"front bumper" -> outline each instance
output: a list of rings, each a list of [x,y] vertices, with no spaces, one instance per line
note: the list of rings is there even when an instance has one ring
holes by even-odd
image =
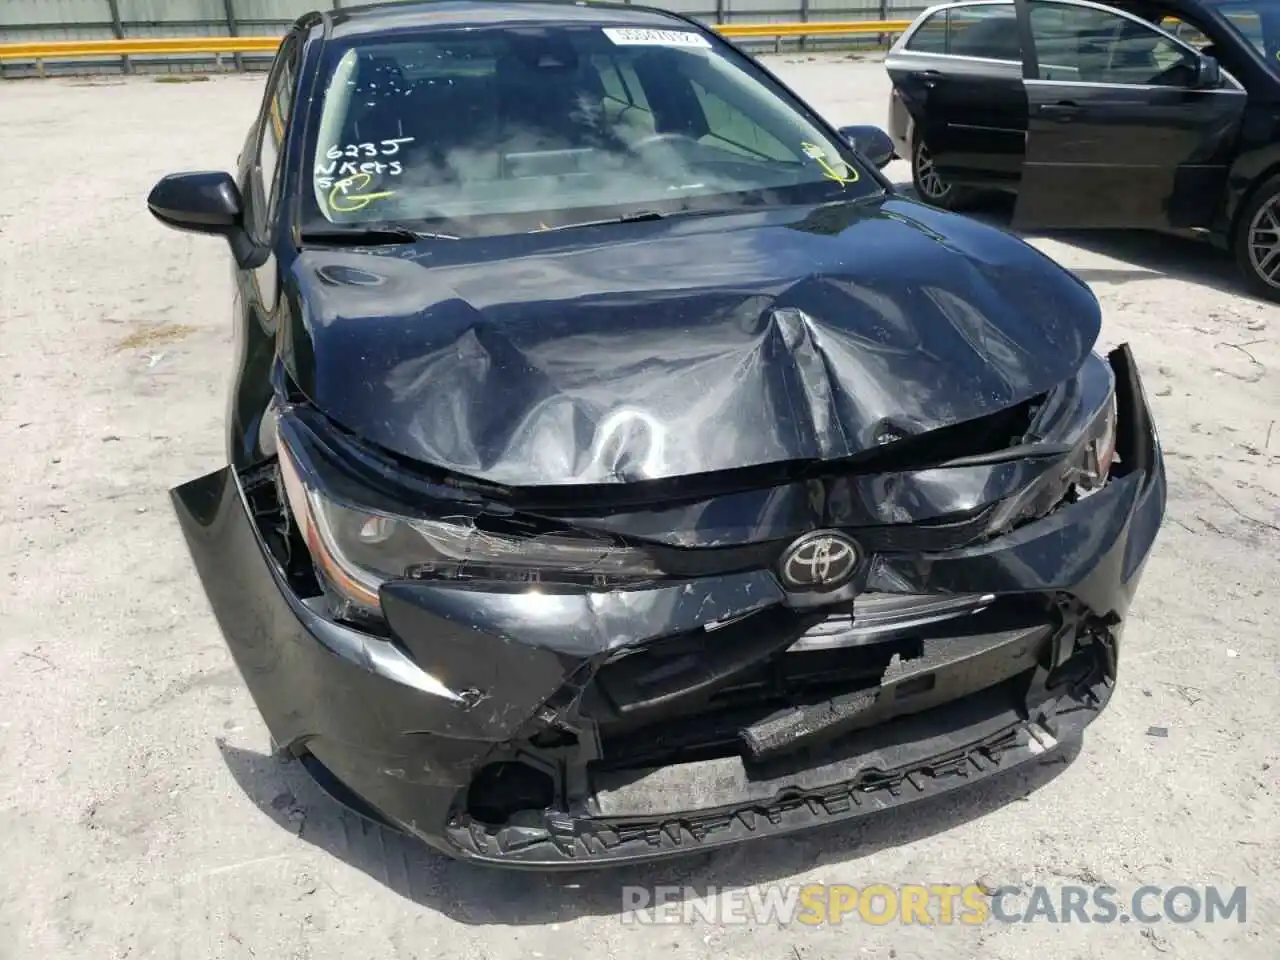
[[[1159,443],[1131,356],[1115,353],[1120,469],[1102,491],[1002,537],[949,553],[878,555],[873,578],[903,592],[996,595],[996,603],[979,616],[920,630],[914,655],[875,666],[876,677],[814,701],[808,710],[742,718],[727,693],[763,689],[766,683],[813,683],[795,676],[784,648],[812,627],[811,614],[780,608],[776,583],[766,570],[714,577],[641,592],[541,595],[421,582],[388,583],[381,596],[391,635],[375,637],[328,620],[320,600],[300,597],[246,507],[247,495],[228,468],[177,488],[173,500],[209,600],[239,668],[275,741],[299,755],[330,790],[359,811],[405,830],[458,858],[537,868],[640,861],[856,817],[984,778],[1076,736],[1105,707],[1114,684],[1123,620],[1165,511],[1165,477]],[[488,817],[494,797],[524,801],[524,809]],[[671,642],[677,647],[651,671],[644,660]],[[620,636],[641,656],[617,656]],[[741,749],[724,747],[737,733]]]

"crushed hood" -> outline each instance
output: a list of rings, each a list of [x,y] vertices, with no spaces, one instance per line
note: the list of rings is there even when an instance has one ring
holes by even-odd
[[[1100,309],[1085,285],[1034,249],[1001,230],[892,197],[872,202],[709,216],[367,250],[304,250],[290,268],[292,316],[281,339],[285,361],[298,385],[327,416],[365,439],[406,457],[480,479],[511,486],[597,484],[681,476],[778,462],[848,457],[888,440],[981,416],[1043,393],[1074,372],[1100,332]]]

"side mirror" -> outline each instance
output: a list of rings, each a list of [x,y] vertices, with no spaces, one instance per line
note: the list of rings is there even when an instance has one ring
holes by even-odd
[[[229,242],[236,261],[243,267],[250,266],[254,258],[254,246],[244,228],[243,204],[240,192],[232,176],[225,172],[190,172],[164,176],[151,190],[147,203],[151,214],[164,225],[177,230],[225,237]]]
[[[895,149],[891,138],[883,129],[870,125],[856,125],[839,128],[839,132],[854,150],[878,169],[883,169],[895,156]]]
[[[1193,87],[1197,89],[1214,89],[1220,87],[1222,83],[1222,73],[1220,63],[1215,57],[1202,53],[1197,57],[1196,72]]]
[[[165,225],[178,230],[216,235],[225,235],[242,224],[242,203],[240,193],[232,177],[226,172],[198,172],[166,175],[153,188],[148,197],[148,207],[153,216]]]

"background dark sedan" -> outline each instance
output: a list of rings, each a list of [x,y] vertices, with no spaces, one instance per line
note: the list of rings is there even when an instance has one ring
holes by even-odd
[[[889,120],[899,155],[910,159],[916,190],[924,201],[955,210],[970,206],[984,190],[1017,193],[1013,224],[1019,228],[1134,227],[1197,233],[1231,249],[1251,290],[1280,301],[1280,5],[1270,0],[1128,0],[1111,7],[1079,0],[975,0],[935,7],[921,14],[888,54],[885,64],[893,83]]]

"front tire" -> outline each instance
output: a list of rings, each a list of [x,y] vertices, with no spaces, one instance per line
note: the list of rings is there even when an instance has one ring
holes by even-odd
[[[934,166],[932,156],[926,143],[922,137],[917,136],[913,145],[911,159],[913,185],[918,198],[929,205],[952,211],[962,210],[972,205],[976,198],[976,193],[972,190],[949,183],[939,174]]]
[[[1252,293],[1273,302],[1280,302],[1280,174],[1264,182],[1253,194],[1238,218],[1232,240],[1232,249],[1247,286]]]

